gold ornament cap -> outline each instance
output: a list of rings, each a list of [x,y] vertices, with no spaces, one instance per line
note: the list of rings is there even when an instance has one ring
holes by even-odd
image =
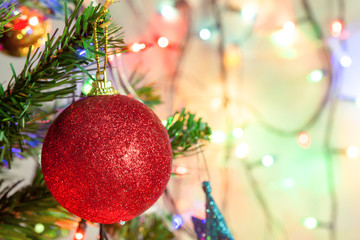
[[[118,94],[120,93],[116,90],[114,88],[111,81],[108,81],[105,73],[103,73],[104,77],[104,79],[100,79],[100,74],[97,74],[97,78],[95,82],[92,83],[92,89],[87,96],[94,96],[109,95],[113,95]]]

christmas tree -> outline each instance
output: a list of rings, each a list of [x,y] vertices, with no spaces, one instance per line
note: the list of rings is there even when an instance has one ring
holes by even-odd
[[[13,55],[22,55],[26,51],[25,65],[19,75],[11,65],[13,74],[7,88],[1,87],[2,121],[2,146],[1,155],[3,167],[11,169],[14,158],[35,157],[39,154],[39,147],[50,124],[60,107],[55,105],[49,109],[43,108],[43,103],[63,98],[75,99],[84,96],[76,94],[77,85],[84,81],[84,75],[96,84],[106,83],[106,79],[99,80],[99,74],[106,76],[106,65],[109,55],[118,55],[128,50],[123,41],[120,28],[115,25],[111,25],[110,16],[107,9],[112,2],[107,0],[104,6],[91,4],[85,8],[82,1],[76,1],[72,6],[65,3],[63,7],[58,3],[54,6],[47,2],[41,2],[34,4],[25,2],[21,3],[4,1],[2,5],[2,39],[3,51]],[[85,234],[86,220],[82,220],[63,209],[51,195],[44,181],[39,167],[31,184],[25,187],[19,188],[20,181],[3,187],[1,194],[1,239],[45,239],[59,237],[64,234],[63,229],[72,222],[79,222],[74,239],[83,239]],[[144,118],[144,113],[152,114],[150,109],[138,102],[143,100],[149,107],[159,104],[159,97],[155,94],[152,86],[141,84],[142,78],[134,72],[129,79],[121,79],[121,84],[129,84],[121,89],[126,94],[131,94],[139,100],[130,100],[133,98],[122,98],[125,102],[118,106],[131,104],[131,112],[142,108],[136,117],[128,123],[138,122],[143,118],[143,122],[136,127],[149,126],[149,130],[137,133],[143,135],[140,140],[135,140],[135,144],[150,144],[151,150],[156,146],[166,147],[157,134],[164,129],[167,139],[172,139],[169,143],[171,159],[186,154],[191,154],[199,149],[204,141],[209,141],[210,129],[201,119],[195,119],[195,115],[183,110],[170,117],[165,124],[166,130],[158,119],[161,127],[157,130],[157,121],[151,126],[148,118]],[[107,231],[117,238],[139,238],[168,239],[173,237],[171,231],[163,225],[168,217],[151,214],[130,221],[135,216],[130,216],[120,229],[116,226],[100,226],[100,239],[108,239]],[[35,26],[46,24],[45,17],[38,12],[45,9],[52,16],[64,11],[65,26],[62,34],[48,35],[43,47],[32,52],[33,40],[38,42],[44,38],[36,34]],[[84,99],[105,99],[105,95],[118,96],[117,92],[103,92],[106,88],[94,87],[91,92],[97,97]],[[155,145],[148,141],[144,142],[144,138],[155,139],[144,135],[148,131],[152,131],[151,136],[157,136]],[[154,150],[160,153],[153,152],[148,156],[141,156],[141,162],[145,158],[155,158],[155,154],[164,154],[163,150]],[[121,118],[121,112],[125,112],[122,122],[130,116],[123,108],[114,118]],[[161,161],[155,164],[160,171],[164,160],[160,156]],[[95,62],[97,66],[96,77],[91,75]],[[100,66],[100,57],[105,58],[103,71]],[[139,202],[135,199],[132,201],[123,197],[123,205],[127,202]],[[109,198],[112,206],[115,200],[106,195],[104,199]],[[131,139],[123,141],[123,145],[134,141]],[[141,168],[136,177],[145,174]],[[130,133],[125,133],[117,138],[126,137]],[[149,188],[153,195],[156,186]],[[154,168],[148,167],[152,172],[156,172]],[[28,10],[29,6],[38,10]],[[148,146],[142,146],[139,152]],[[15,47],[22,50],[13,51]],[[49,152],[54,152],[52,146]],[[129,174],[135,174],[132,169]],[[14,42],[13,35],[18,42]],[[105,141],[112,141],[108,137]],[[84,150],[92,147],[88,145]],[[45,154],[43,149],[43,163]],[[109,217],[110,212],[104,215]],[[159,177],[160,172],[154,176]],[[60,135],[55,134],[55,139]],[[66,192],[72,191],[66,188]],[[54,169],[53,164],[50,169]],[[88,108],[84,111],[89,112]]]
[[[9,77],[3,77],[0,104],[2,125],[0,134],[1,150],[0,239],[157,239],[357,239],[356,224],[356,200],[357,161],[359,154],[357,132],[358,96],[356,67],[357,18],[354,10],[357,2],[334,1],[326,2],[302,0],[298,1],[182,0],[125,0],[110,6],[111,1],[96,2],[64,1],[1,1],[0,20],[2,63],[0,70]],[[171,178],[160,200],[145,213],[131,220],[119,221],[111,225],[93,223],[80,213],[75,215],[66,210],[53,198],[44,182],[39,164],[42,144],[50,126],[71,105],[97,91],[96,80],[105,78],[103,68],[115,90],[152,108],[163,121],[171,146],[172,160]],[[63,144],[44,144],[52,154],[54,147],[65,146],[69,153],[55,153],[59,160],[63,155],[72,156],[86,143],[75,138],[75,144],[68,144],[68,136],[90,134],[86,139],[112,139],[101,137],[84,127],[69,131],[68,135],[55,133],[53,139],[63,135]],[[92,176],[95,182],[102,178],[91,174],[80,174],[95,166],[101,169],[109,169],[98,160],[80,168],[76,165],[81,159],[69,157],[68,163],[56,169],[75,168],[73,176],[80,175]],[[13,39],[5,43],[10,35],[22,41],[29,36],[39,44],[40,50],[33,41],[30,54],[28,46],[18,48]],[[46,33],[49,26],[61,25],[55,35],[34,34],[37,23],[34,15]],[[139,133],[138,139],[146,139],[145,134],[156,128],[151,127]],[[126,124],[146,126],[147,122],[130,120]],[[113,104],[111,100],[106,106],[96,111],[110,111]],[[110,192],[95,194],[106,202]],[[119,146],[135,149],[128,139]],[[45,167],[51,171],[60,160]],[[109,206],[99,212],[116,212]],[[53,175],[60,181],[65,177],[59,173]],[[78,119],[90,112],[86,107]],[[5,54],[22,55],[24,58],[15,58]],[[68,186],[60,195],[71,193]],[[85,146],[80,152],[86,155],[89,151]],[[52,193],[59,182],[49,187]],[[125,204],[138,203],[136,198]],[[98,117],[111,118],[107,113]],[[138,171],[150,176],[152,172]],[[91,121],[83,120],[83,126]],[[131,176],[137,171],[129,171]]]

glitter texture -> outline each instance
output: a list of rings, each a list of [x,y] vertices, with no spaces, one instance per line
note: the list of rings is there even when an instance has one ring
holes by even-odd
[[[225,220],[222,215],[213,198],[211,195],[211,187],[209,182],[205,181],[202,185],[206,196],[206,219],[199,219],[195,217],[192,217],[192,220],[194,227],[195,232],[198,240],[212,239],[221,240],[233,240],[231,233],[226,224]]]
[[[89,97],[76,102],[63,111],[57,118],[51,126],[44,141],[41,161],[45,182],[55,199],[65,208],[72,213],[82,218],[95,222],[106,224],[129,220],[141,214],[156,202],[163,192],[170,177],[172,162],[172,150],[167,132],[159,119],[148,107],[134,99],[121,95],[111,95]]]

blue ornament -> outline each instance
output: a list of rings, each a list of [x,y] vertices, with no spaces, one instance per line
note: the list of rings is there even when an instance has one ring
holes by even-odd
[[[205,193],[206,197],[206,221],[198,219],[193,217],[192,219],[194,226],[196,232],[199,240],[234,240],[229,229],[228,228],[224,219],[211,194],[211,187],[209,182],[205,181],[203,184],[203,189]]]
[[[194,226],[195,234],[196,232],[197,238],[199,240],[204,240],[206,236],[206,221],[205,219],[201,219],[194,217],[192,217],[192,221]]]

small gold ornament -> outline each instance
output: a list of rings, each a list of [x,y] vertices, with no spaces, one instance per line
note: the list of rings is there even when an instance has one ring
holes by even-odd
[[[49,21],[45,16],[40,14],[35,10],[31,10],[24,6],[16,10],[22,15],[9,23],[5,25],[5,29],[7,30],[0,39],[1,49],[2,52],[12,56],[25,56],[28,54],[29,48],[31,45],[33,50],[41,46],[45,43],[47,34],[50,30],[51,26]]]

